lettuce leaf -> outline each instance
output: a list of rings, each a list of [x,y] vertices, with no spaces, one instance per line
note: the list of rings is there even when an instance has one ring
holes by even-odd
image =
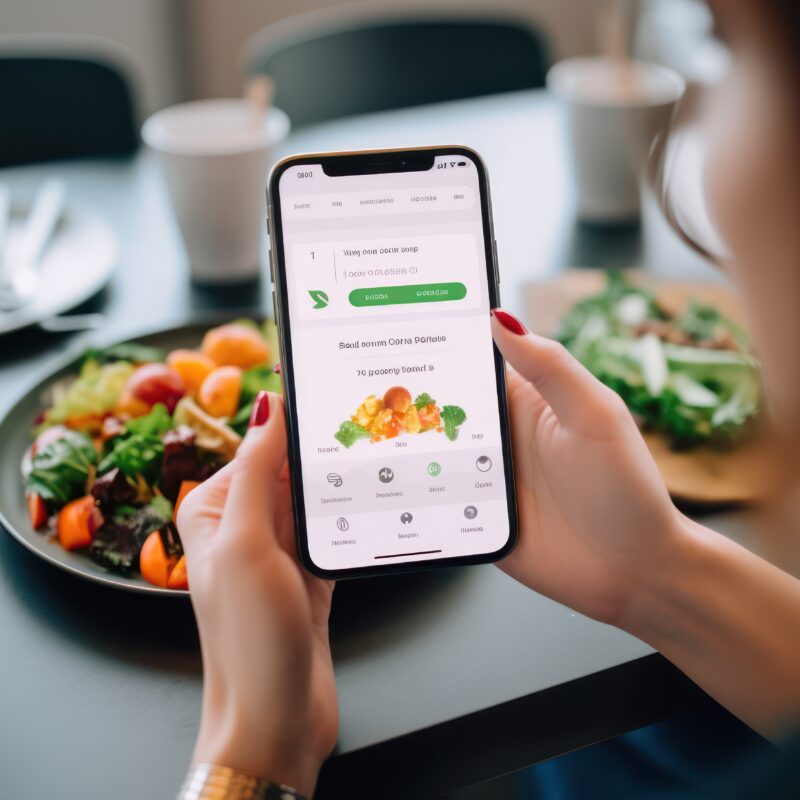
[[[159,474],[164,453],[164,446],[159,437],[141,434],[134,434],[116,439],[113,448],[103,459],[97,470],[101,474],[115,467],[119,468],[125,476],[135,481],[140,474],[150,484],[155,482]]]
[[[240,399],[240,408],[252,402],[260,391],[268,391],[279,394],[283,393],[280,375],[274,372],[271,367],[264,365],[259,365],[246,370],[242,373],[242,383]]]
[[[91,439],[83,433],[67,430],[60,438],[38,449],[32,460],[32,468],[25,481],[25,491],[38,494],[51,507],[59,508],[71,500],[85,495],[90,475],[97,462],[98,456]]]
[[[173,427],[173,420],[166,407],[163,403],[156,403],[148,414],[129,420],[125,425],[125,429],[127,433],[159,437],[161,436]]]
[[[69,419],[87,416],[101,416],[113,410],[124,387],[135,368],[131,362],[119,361],[102,365],[96,361],[91,360],[84,363],[77,378],[56,398],[52,406],[45,414],[45,424],[51,425],[62,423]]]

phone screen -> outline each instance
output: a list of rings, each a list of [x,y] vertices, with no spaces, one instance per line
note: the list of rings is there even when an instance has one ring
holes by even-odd
[[[437,153],[423,170],[332,174],[320,163],[290,163],[274,177],[272,202],[280,205],[276,261],[284,343],[284,377],[293,420],[295,506],[301,505],[302,548],[312,567],[324,572],[369,571],[376,567],[446,559],[467,561],[511,547],[514,527],[501,363],[494,350],[490,329],[490,303],[495,290],[488,199],[480,161],[461,150]]]

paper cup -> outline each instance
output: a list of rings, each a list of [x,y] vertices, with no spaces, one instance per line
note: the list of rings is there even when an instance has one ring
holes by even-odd
[[[685,91],[685,81],[673,70],[649,63],[597,57],[567,59],[553,66],[547,76],[547,87],[562,103],[565,116],[572,174],[577,200],[577,213],[581,220],[602,223],[626,222],[639,218],[641,202],[641,181],[648,153],[656,134],[668,125],[675,105]]]
[[[220,284],[254,279],[259,273],[265,235],[266,184],[271,148],[285,138],[290,128],[289,119],[283,111],[274,107],[263,112],[242,98],[190,102],[165,109],[148,118],[142,127],[142,138],[158,157],[191,266],[191,277],[198,282]]]

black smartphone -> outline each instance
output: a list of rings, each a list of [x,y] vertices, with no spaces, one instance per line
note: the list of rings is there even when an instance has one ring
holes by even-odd
[[[273,168],[267,190],[275,316],[279,329],[296,531],[300,560],[311,573],[328,578],[342,578],[497,560],[510,552],[516,542],[517,522],[503,361],[490,336],[490,309],[499,304],[499,284],[487,171],[478,153],[461,145],[405,149],[298,155],[284,159]]]

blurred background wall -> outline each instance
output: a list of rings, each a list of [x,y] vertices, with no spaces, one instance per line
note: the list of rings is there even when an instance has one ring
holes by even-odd
[[[130,67],[137,95],[137,111],[143,116],[185,95],[188,85],[184,70],[183,3],[176,0],[0,0],[0,37],[34,37],[46,46],[71,37],[97,37],[116,46],[119,58]]]
[[[368,16],[398,10],[407,13],[467,12],[478,14],[506,14],[531,21],[548,37],[553,57],[593,51],[596,47],[595,25],[598,17],[608,5],[609,0],[494,0],[490,3],[480,0],[373,0],[358,2],[331,0],[1,0],[0,5],[0,36],[97,36],[121,47],[121,57],[132,65],[141,116],[180,99],[237,94],[240,90],[239,53],[246,38],[263,26],[300,14],[321,10],[327,15]]]
[[[415,0],[183,0],[0,0],[0,44],[18,37],[37,37],[46,46],[55,40],[91,36],[116,49],[121,60],[129,65],[137,95],[137,109],[140,119],[159,108],[183,99],[236,95],[241,91],[240,50],[249,36],[266,25],[281,23],[287,28],[302,28],[316,11],[322,23],[344,18],[369,19],[390,13],[408,15],[442,15],[463,13],[490,16],[509,16],[529,22],[543,33],[553,60],[570,55],[596,52],[601,46],[602,22],[614,0]],[[672,65],[685,73],[690,71],[683,62],[698,55],[698,38],[707,34],[708,12],[698,0],[641,0],[642,16],[639,34],[640,54]]]
[[[417,16],[464,12],[486,15],[509,15],[527,20],[540,29],[548,40],[554,57],[593,51],[596,45],[595,29],[597,17],[608,5],[609,0],[437,0],[370,0],[366,2],[343,2],[337,0],[236,0],[182,0],[186,11],[188,60],[191,92],[199,96],[225,95],[239,90],[237,54],[244,40],[255,30],[289,16],[321,10],[332,19],[339,15],[370,17],[392,11]]]

